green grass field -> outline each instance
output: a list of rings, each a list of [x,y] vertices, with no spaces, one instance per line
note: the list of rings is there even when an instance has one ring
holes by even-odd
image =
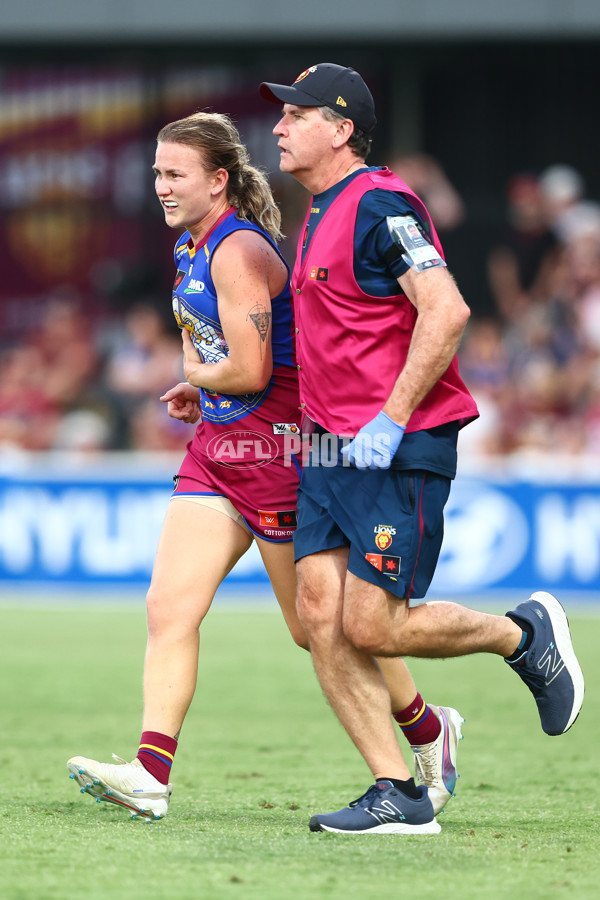
[[[600,618],[593,612],[569,612],[576,647],[586,676],[586,701],[576,726],[564,737],[550,738],[542,734],[533,698],[500,659],[484,656],[445,661],[413,661],[411,666],[422,694],[435,703],[456,706],[467,719],[460,748],[458,794],[441,817],[442,834],[417,837],[310,834],[307,821],[314,812],[335,810],[363,792],[370,782],[369,772],[323,700],[307,654],[292,645],[279,614],[263,606],[255,610],[216,604],[203,630],[198,691],[182,733],[172,779],[175,787],[168,818],[156,823],[134,822],[124,810],[80,794],[65,770],[67,757],[82,754],[110,761],[111,751],[130,759],[136,753],[141,721],[141,676],[145,637],[143,598],[121,604],[85,601],[59,607],[11,603],[0,607],[1,727],[0,897],[4,900],[117,900],[136,897],[218,900],[347,900],[351,898],[524,898],[598,898],[600,889],[600,792],[596,754],[600,741]]]

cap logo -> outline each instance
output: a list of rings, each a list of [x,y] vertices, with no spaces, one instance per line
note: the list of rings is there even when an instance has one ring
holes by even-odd
[[[347,107],[347,102],[340,96],[339,95],[336,101],[336,105],[339,105],[343,107]]]
[[[316,66],[313,66],[303,71],[296,79],[294,83],[295,84],[299,82],[309,75],[310,74],[316,72],[317,68]]]

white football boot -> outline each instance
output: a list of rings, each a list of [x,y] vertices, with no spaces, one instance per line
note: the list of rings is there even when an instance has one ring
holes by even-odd
[[[437,707],[428,703],[430,709],[440,721],[441,729],[439,736],[435,741],[421,745],[412,745],[415,762],[415,781],[426,786],[436,815],[442,811],[449,799],[453,797],[456,781],[459,776],[456,770],[457,744],[462,738],[461,727],[465,720],[455,709],[444,707]]]
[[[81,793],[87,793],[96,798],[97,802],[107,801],[131,810],[133,819],[141,818],[147,821],[158,820],[166,815],[172,790],[171,784],[164,785],[148,772],[137,758],[128,762],[113,754],[117,764],[108,764],[84,757],[73,757],[67,762],[70,778],[75,780],[80,787]]]

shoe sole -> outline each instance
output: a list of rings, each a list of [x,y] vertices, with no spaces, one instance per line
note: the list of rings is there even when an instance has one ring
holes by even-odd
[[[311,825],[309,827],[312,832],[323,831],[327,832],[353,835],[372,834],[401,834],[405,835],[428,834],[437,834],[441,832],[441,827],[434,818],[431,822],[419,825],[411,825],[403,823],[384,823],[368,829],[360,830],[346,830],[318,823],[318,827]]]
[[[81,793],[86,793],[95,798],[97,802],[109,802],[133,811],[132,819],[137,819],[139,815],[147,822],[157,821],[167,815],[167,810],[158,812],[152,809],[150,804],[157,802],[149,800],[146,805],[142,802],[138,806],[130,795],[123,794],[109,785],[100,777],[82,765],[68,762],[67,767],[70,773],[69,777],[79,783]]]
[[[454,771],[454,782],[451,788],[447,802],[455,796],[456,781],[460,777],[457,771],[457,748],[458,744],[462,739],[462,726],[465,721],[464,717],[456,710],[451,708],[439,707],[440,711],[442,711],[448,721],[447,737],[448,737],[447,751],[450,763]],[[446,804],[444,803],[440,810],[433,810],[436,815],[443,811]]]
[[[553,736],[563,734],[570,729],[576,720],[582,707],[585,690],[584,679],[582,671],[574,651],[567,617],[564,609],[558,600],[552,595],[546,592],[534,592],[530,599],[538,603],[547,609],[554,633],[556,647],[562,659],[573,684],[574,695],[571,713],[566,725],[561,732],[545,732]]]

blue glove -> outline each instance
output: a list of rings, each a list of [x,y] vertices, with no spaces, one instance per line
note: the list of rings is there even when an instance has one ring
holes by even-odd
[[[341,450],[344,460],[357,468],[386,469],[390,467],[393,458],[404,436],[405,428],[392,420],[385,412],[381,411],[374,419],[362,426],[354,439]]]

